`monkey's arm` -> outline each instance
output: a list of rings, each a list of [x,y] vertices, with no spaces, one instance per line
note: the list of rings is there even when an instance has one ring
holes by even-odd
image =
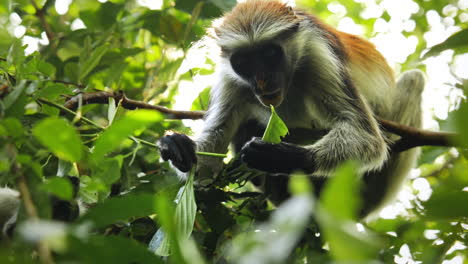
[[[183,172],[188,172],[197,161],[197,170],[202,178],[211,177],[222,169],[222,158],[218,157],[204,156],[195,156],[195,151],[218,153],[226,153],[229,145],[235,133],[249,112],[249,104],[244,100],[246,96],[239,95],[244,91],[226,81],[219,83],[213,87],[210,106],[205,116],[205,123],[201,134],[195,142],[183,134],[178,134],[166,135],[157,142],[160,149],[163,160],[171,160],[172,164],[179,170]]]
[[[327,176],[341,163],[348,160],[353,160],[358,161],[362,172],[380,168],[387,156],[386,144],[380,135],[376,135],[362,130],[358,127],[353,127],[349,122],[340,122],[331,131],[315,144],[308,146],[302,146],[281,142],[283,143],[276,144],[265,142],[258,138],[254,138],[245,145],[241,151],[241,159],[250,167],[265,171],[277,173],[289,173],[295,170],[301,170],[307,173],[311,173],[323,176]]]
[[[323,109],[328,110],[325,114],[332,117],[330,121],[330,131],[318,141],[312,145],[302,146],[285,143],[275,144],[264,142],[256,138],[246,144],[241,151],[241,157],[250,167],[270,172],[281,173],[288,173],[294,170],[300,170],[322,176],[328,176],[341,163],[348,160],[354,160],[359,163],[361,172],[379,169],[387,158],[388,154],[387,145],[378,126],[377,122],[373,116],[366,102],[356,93],[346,93],[351,96],[334,97],[334,101],[326,98],[332,98],[323,91],[322,96],[328,97],[318,99]],[[348,89],[354,89],[351,85]]]

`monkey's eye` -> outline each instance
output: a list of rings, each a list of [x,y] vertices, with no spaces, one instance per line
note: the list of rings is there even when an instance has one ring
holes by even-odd
[[[273,59],[278,58],[282,55],[282,50],[280,46],[276,45],[268,45],[264,47],[262,53],[265,58]]]
[[[231,65],[235,72],[244,77],[249,77],[252,73],[252,66],[245,54],[238,54],[238,53],[233,55],[230,59]]]

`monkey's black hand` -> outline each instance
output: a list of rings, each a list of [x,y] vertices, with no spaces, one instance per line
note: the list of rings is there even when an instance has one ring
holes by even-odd
[[[170,160],[174,166],[178,169],[183,172],[187,172],[191,169],[193,165],[197,160],[195,153],[195,142],[188,137],[184,134],[173,133],[175,134],[163,136],[157,143],[162,157],[165,161]]]
[[[260,138],[254,138],[246,143],[241,150],[241,158],[249,167],[268,172],[281,173],[289,173],[297,169],[300,170],[306,170],[308,171],[312,168],[313,164],[308,164],[309,158],[308,150],[302,147],[293,144],[285,143],[274,144],[262,141]]]

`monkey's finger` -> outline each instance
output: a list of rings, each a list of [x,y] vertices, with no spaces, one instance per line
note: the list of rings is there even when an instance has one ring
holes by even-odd
[[[277,144],[271,143],[263,141],[261,138],[255,137],[248,142],[244,145],[244,148],[257,149],[255,150],[265,152],[272,151],[279,145]]]
[[[170,160],[181,160],[180,151],[178,148],[178,146],[174,141],[171,135],[169,135],[161,138],[157,143],[158,146],[161,154],[161,156],[165,161]]]
[[[184,172],[186,172],[190,170],[194,163],[196,163],[195,146],[195,144],[190,138],[183,134],[174,134],[172,138],[177,146],[177,148],[179,151],[180,159],[177,159],[173,160],[173,164],[180,170]]]

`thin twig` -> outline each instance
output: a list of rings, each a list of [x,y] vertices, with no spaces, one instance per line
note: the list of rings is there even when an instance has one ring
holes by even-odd
[[[91,93],[83,93],[78,96],[73,97],[68,100],[64,105],[66,108],[74,110],[77,109],[80,98],[81,95],[82,105],[93,104],[108,104],[110,98],[114,98],[116,103],[120,103],[121,106],[125,109],[131,110],[138,109],[146,109],[155,110],[164,114],[165,114],[168,119],[202,119],[205,113],[204,111],[190,111],[174,110],[164,107],[156,105],[152,105],[141,101],[134,100],[127,98],[123,92],[95,92]]]
[[[53,44],[54,38],[55,40],[55,35],[52,30],[50,26],[46,20],[45,11],[44,9],[40,8],[39,7],[36,2],[35,0],[30,0],[30,1],[34,8],[36,12],[36,16],[38,17],[45,32],[49,41],[53,48],[55,45]]]
[[[13,169],[16,175],[19,175],[17,179],[17,185],[27,214],[29,219],[33,221],[38,221],[39,217],[28,187],[26,181],[25,177],[22,172],[20,167],[15,163]],[[50,264],[54,263],[51,252],[49,247],[45,241],[39,241],[37,246],[38,250],[38,255],[42,263]]]

